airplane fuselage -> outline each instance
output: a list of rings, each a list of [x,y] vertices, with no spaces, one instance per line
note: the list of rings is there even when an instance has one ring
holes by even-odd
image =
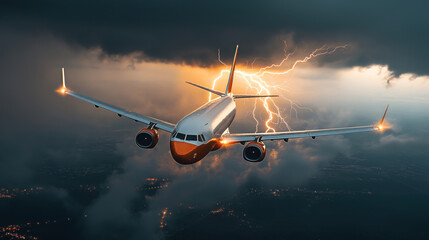
[[[236,105],[233,96],[223,96],[215,99],[205,104],[179,121],[171,135],[170,140],[170,146],[171,154],[175,161],[181,164],[191,164],[197,162],[206,156],[211,151],[217,150],[221,145],[220,138],[225,132],[231,124],[236,114]]]

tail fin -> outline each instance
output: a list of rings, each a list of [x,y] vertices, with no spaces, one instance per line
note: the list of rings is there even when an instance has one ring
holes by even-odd
[[[239,47],[237,44],[235,53],[234,57],[233,62],[231,69],[227,87],[225,91],[225,95],[227,95],[232,92],[231,91],[233,82],[234,71],[235,69],[237,55],[238,51],[238,47]]]

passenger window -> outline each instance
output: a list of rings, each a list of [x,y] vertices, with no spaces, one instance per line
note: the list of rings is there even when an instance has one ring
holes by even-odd
[[[186,140],[195,141],[197,141],[197,135],[187,135],[186,138]]]
[[[203,142],[201,135],[198,135],[198,141]]]
[[[176,137],[179,139],[184,140],[185,138],[185,134],[179,133],[177,133]]]

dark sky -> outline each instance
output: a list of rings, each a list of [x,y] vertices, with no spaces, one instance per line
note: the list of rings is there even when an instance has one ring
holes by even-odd
[[[427,76],[429,31],[427,27],[429,20],[427,1],[412,0],[374,1],[369,0],[351,1],[332,0],[328,1],[277,1],[273,0],[263,1],[127,1],[77,1],[10,1],[2,4],[0,18],[2,24],[12,29],[19,29],[26,32],[51,34],[71,44],[88,48],[101,47],[107,55],[124,55],[137,52],[142,59],[203,65],[218,64],[214,55],[219,47],[230,52],[239,43],[245,51],[240,54],[242,59],[260,57],[264,58],[281,56],[282,41],[291,36],[290,46],[319,46],[323,44],[351,44],[351,49],[342,55],[342,64],[365,66],[372,64],[388,65],[395,74],[410,73]],[[329,62],[334,60],[326,58],[322,62]]]
[[[410,232],[418,236],[428,236],[421,224],[429,214],[427,205],[429,182],[428,149],[428,67],[429,18],[427,1],[363,1],[46,1],[14,1],[0,3],[0,131],[0,188],[23,188],[43,185],[45,192],[34,198],[0,202],[0,224],[6,225],[39,219],[50,219],[60,216],[89,217],[68,229],[70,238],[101,239],[117,239],[124,231],[129,239],[198,238],[214,233],[215,238],[245,238],[298,239],[343,239],[349,236],[379,239],[385,236],[398,239]],[[241,65],[256,60],[256,65],[270,64],[283,57],[284,39],[291,51],[296,48],[301,55],[325,44],[332,46],[347,44],[347,48],[328,56],[319,58],[293,75],[285,77],[292,89],[284,94],[300,102],[299,117],[290,117],[290,124],[295,129],[337,127],[370,124],[379,119],[386,104],[392,104],[387,118],[395,127],[384,134],[363,134],[267,144],[268,158],[260,164],[249,164],[241,158],[242,145],[238,145],[211,154],[196,166],[181,166],[173,161],[168,151],[168,134],[162,132],[158,146],[149,152],[139,149],[134,142],[135,135],[143,126],[71,98],[59,96],[54,90],[60,85],[60,68],[65,67],[69,86],[91,96],[141,113],[175,122],[207,100],[206,93],[187,86],[182,82],[193,78],[204,85],[211,84],[211,73],[218,67],[217,54],[220,47],[224,62],[230,61],[235,44],[240,44],[239,61]],[[280,188],[335,189],[325,205],[314,201],[315,195],[300,195],[299,190],[283,200],[241,193],[249,187],[261,186],[265,189]],[[232,211],[249,213],[249,221],[259,227],[249,232],[238,218],[233,220],[225,213],[224,218],[204,217],[202,213],[217,209],[220,202],[225,203]],[[249,109],[253,101],[237,102],[237,119],[231,128],[234,132],[253,131],[255,125]],[[147,177],[166,177],[171,179],[170,185],[151,196],[143,196],[134,189],[144,184]],[[87,198],[75,190],[81,184],[100,186],[110,185],[110,190]],[[160,213],[165,208],[174,213],[168,224],[173,230],[166,235],[159,229]],[[414,77],[395,78],[390,85],[386,85],[386,77],[410,72]],[[278,104],[289,114],[289,104],[281,99]],[[292,231],[292,235],[285,234],[283,223]],[[373,64],[380,65],[366,70],[360,67]],[[372,190],[375,197],[361,197]],[[338,225],[346,229],[338,232]],[[212,226],[223,226],[224,231]]]

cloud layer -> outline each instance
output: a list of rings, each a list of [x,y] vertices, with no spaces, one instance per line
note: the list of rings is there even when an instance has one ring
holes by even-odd
[[[205,93],[182,84],[181,78],[187,77],[172,65],[163,68],[157,64],[150,63],[138,65],[136,69],[127,69],[129,58],[99,59],[98,52],[87,51],[81,47],[72,47],[55,37],[47,37],[40,33],[32,35],[31,31],[25,34],[13,32],[10,28],[1,28],[2,32],[9,32],[0,41],[2,48],[2,63],[0,67],[1,111],[8,115],[0,119],[2,135],[0,157],[0,185],[9,187],[33,184],[43,184],[54,189],[52,200],[72,205],[74,215],[80,216],[82,212],[88,214],[87,222],[78,229],[89,238],[115,238],[125,230],[129,237],[157,237],[162,236],[159,226],[160,211],[165,208],[173,210],[180,204],[187,206],[197,205],[203,208],[210,208],[218,201],[231,199],[249,179],[256,179],[260,184],[287,186],[303,183],[317,174],[318,166],[340,155],[350,155],[362,151],[363,146],[381,146],[394,157],[395,153],[386,146],[405,144],[422,151],[425,140],[414,146],[416,141],[406,135],[401,135],[407,142],[396,141],[396,135],[388,135],[384,138],[361,135],[289,142],[289,144],[267,142],[268,154],[267,160],[259,164],[250,164],[242,160],[241,154],[242,146],[238,145],[211,154],[196,166],[180,166],[173,161],[168,152],[168,135],[163,133],[158,147],[151,151],[144,151],[134,146],[134,135],[140,126],[131,121],[117,118],[114,114],[101,110],[71,98],[63,98],[53,91],[60,83],[60,67],[66,65],[70,85],[90,96],[174,122],[206,100]],[[83,206],[78,204],[76,198],[66,193],[57,175],[45,180],[39,178],[42,165],[60,169],[73,167],[95,169],[102,164],[108,164],[121,171],[104,171],[98,182],[111,186],[110,190],[97,196],[93,202]],[[303,129],[307,127],[335,127],[346,122],[351,125],[366,123],[374,118],[369,109],[362,109],[363,102],[359,95],[353,97],[359,104],[349,116],[334,104],[330,109],[316,108],[314,112],[305,111],[304,119],[292,125]],[[133,211],[130,207],[139,197],[135,190],[148,177],[169,177],[172,181],[168,188],[137,204],[148,205],[143,210]],[[237,111],[244,116],[236,118],[245,120],[234,125],[234,131],[239,132],[245,128],[253,130],[253,122],[249,122],[244,101]],[[303,93],[309,102],[318,102],[308,97],[308,90],[320,92],[311,96],[325,100],[323,94],[336,97],[331,101],[345,100],[340,95],[327,93],[315,84]],[[410,126],[427,128],[426,121]],[[379,156],[386,156],[384,151],[372,148]],[[375,99],[370,99],[364,104],[373,106]],[[311,83],[316,83],[316,79],[310,79]],[[428,153],[420,153],[424,158]],[[86,179],[78,179],[74,184]],[[407,106],[405,112],[411,109]]]

